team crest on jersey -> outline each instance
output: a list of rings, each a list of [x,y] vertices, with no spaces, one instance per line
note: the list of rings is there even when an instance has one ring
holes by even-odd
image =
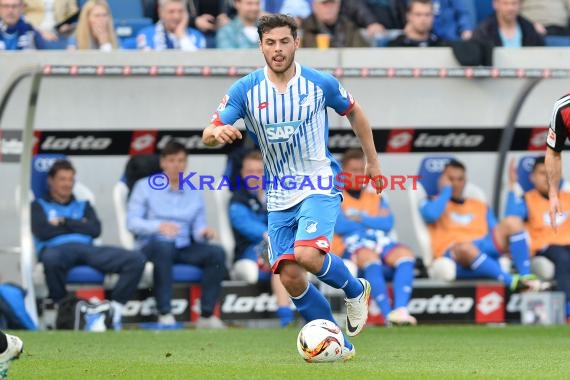
[[[308,221],[307,224],[307,226],[305,230],[308,233],[313,233],[317,231],[317,226],[318,222],[312,221]]]
[[[217,109],[217,111],[221,112],[222,111],[225,109],[230,97],[228,96],[230,95],[225,95],[221,101]]]
[[[467,213],[468,214],[464,214],[453,212],[451,212],[450,215],[452,221],[458,224],[463,225],[468,225],[472,223],[474,219],[474,215]]]
[[[302,122],[301,120],[297,121],[267,124],[265,128],[267,139],[269,143],[282,143],[288,141],[291,137],[298,129]]]
[[[548,132],[547,139],[547,144],[552,147],[555,147],[556,143],[556,134],[555,132],[551,127]]]

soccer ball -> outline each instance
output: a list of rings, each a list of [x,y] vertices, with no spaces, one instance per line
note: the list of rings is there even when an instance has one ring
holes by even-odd
[[[333,362],[339,360],[342,354],[342,350],[344,345],[344,337],[339,327],[334,323],[328,320],[318,319],[310,322],[305,325],[298,334],[297,343],[298,352],[304,360],[311,363],[324,362]]]

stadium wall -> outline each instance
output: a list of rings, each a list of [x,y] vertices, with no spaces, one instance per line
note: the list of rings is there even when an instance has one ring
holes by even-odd
[[[507,79],[425,79],[413,78],[343,78],[342,83],[364,107],[374,128],[388,133],[392,130],[428,131],[432,134],[466,133],[462,141],[446,146],[435,144],[424,152],[451,151],[467,163],[471,180],[479,185],[492,197],[494,169],[497,163],[496,138],[489,130],[500,130],[506,125],[509,113],[528,79],[515,78]],[[215,77],[125,78],[44,78],[40,92],[36,131],[88,131],[139,130],[198,131],[205,126],[227,88],[236,79]],[[98,52],[51,52],[0,53],[0,88],[5,88],[9,78],[22,66],[46,64],[103,65],[208,65],[261,66],[264,62],[258,51],[203,51],[190,54],[177,52],[155,53],[121,52],[102,54]],[[449,49],[358,49],[319,51],[308,49],[298,52],[298,62],[321,68],[351,67],[386,68],[450,68],[458,66]],[[107,155],[72,156],[78,171],[78,178],[97,194],[96,206],[103,223],[103,242],[118,243],[118,238],[111,193],[112,188],[121,175],[128,157],[124,154]],[[539,141],[544,135],[539,133],[548,123],[553,102],[568,90],[566,80],[548,79],[540,83],[524,105],[516,123],[518,128],[530,130],[531,141],[537,127]],[[14,199],[15,189],[19,181],[19,165],[3,162],[0,166],[0,246],[18,246],[18,215]],[[570,68],[570,56],[565,49],[549,49],[528,48],[517,50],[496,49],[495,66],[503,68]],[[384,152],[381,157],[385,173],[400,175],[415,174],[420,161],[426,153],[418,151],[415,140],[405,154]],[[400,239],[417,248],[406,192],[397,190],[387,192],[396,214],[396,228]],[[0,126],[2,130],[22,130],[30,81],[25,80],[13,96]],[[198,155],[190,156],[190,169],[199,167],[202,174],[221,175],[225,161],[224,155]],[[465,138],[480,133],[489,145],[480,151],[477,145],[465,146]],[[518,144],[524,147],[513,153],[516,157],[526,154],[525,150],[543,150],[543,145],[524,140]],[[331,115],[331,128],[351,132],[345,119]],[[216,210],[209,208],[208,220],[216,227]],[[337,150],[348,147],[350,140],[336,141]],[[570,166],[570,156],[565,155],[565,167]],[[210,202],[214,197],[207,192],[206,197]]]

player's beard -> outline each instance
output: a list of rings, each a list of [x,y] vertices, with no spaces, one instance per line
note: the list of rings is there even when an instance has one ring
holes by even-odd
[[[280,55],[280,57],[283,57],[283,61],[279,63],[275,62],[274,59],[277,56],[273,56],[269,57],[265,56],[265,59],[267,64],[272,71],[277,74],[282,74],[289,70],[292,65],[294,61],[294,54],[291,56]]]

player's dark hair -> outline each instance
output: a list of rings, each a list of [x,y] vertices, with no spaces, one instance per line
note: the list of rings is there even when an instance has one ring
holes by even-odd
[[[433,3],[432,0],[411,0],[408,2],[407,11],[410,12],[414,4],[418,4],[429,5],[433,7]]]
[[[263,161],[263,158],[261,152],[258,150],[253,150],[249,152],[244,156],[243,161],[248,160],[254,160]]]
[[[294,18],[288,15],[282,14],[269,14],[259,18],[257,24],[257,28],[260,41],[262,41],[263,34],[268,32],[275,28],[282,27],[289,27],[292,35],[295,40],[297,37],[297,31],[298,27],[296,22]]]
[[[534,162],[532,171],[534,172],[537,168],[540,165],[544,165],[545,163],[545,158],[544,156],[540,156],[536,158]]]
[[[48,172],[48,176],[51,178],[55,177],[59,171],[64,170],[70,170],[74,173],[76,172],[74,167],[73,166],[70,161],[62,159],[55,161]]]
[[[169,155],[177,154],[181,152],[185,153],[186,155],[186,150],[184,146],[180,143],[175,141],[169,141],[162,150],[159,157],[163,158]]]
[[[353,159],[364,160],[364,154],[362,150],[360,149],[349,149],[347,150],[346,150],[341,159],[341,163],[343,166],[348,162]]]
[[[451,159],[449,162],[448,161],[444,167],[444,171],[448,168],[450,167],[460,169],[464,171],[466,171],[466,169],[465,165],[461,162],[455,159]]]

